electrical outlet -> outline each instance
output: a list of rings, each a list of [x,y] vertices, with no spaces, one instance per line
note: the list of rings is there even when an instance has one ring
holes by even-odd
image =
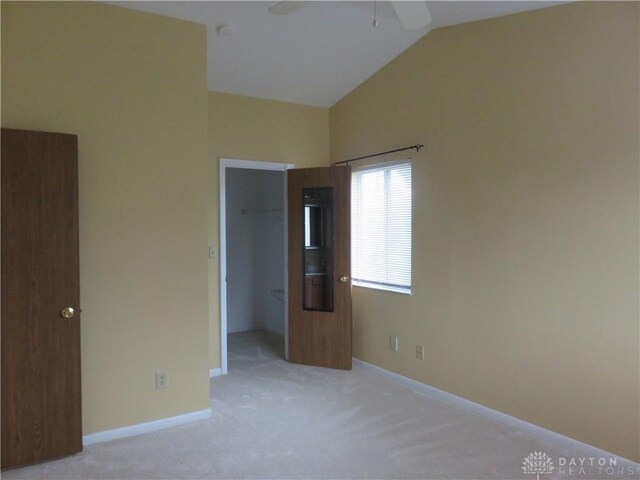
[[[209,247],[209,259],[215,259],[215,249],[213,247]]]
[[[389,348],[394,351],[398,351],[398,338],[399,337],[391,336],[389,338]]]
[[[162,389],[166,389],[168,387],[169,381],[169,373],[166,371],[156,371],[156,390]]]
[[[416,348],[416,358],[422,360],[424,360],[424,349],[422,345],[417,345]]]

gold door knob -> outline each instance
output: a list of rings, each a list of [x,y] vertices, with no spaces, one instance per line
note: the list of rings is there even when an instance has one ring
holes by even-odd
[[[340,282],[345,283],[347,283],[349,279],[349,276],[345,275],[344,275],[339,278]]]
[[[71,307],[66,307],[62,309],[61,314],[62,317],[69,319],[73,317],[75,313],[74,309]]]

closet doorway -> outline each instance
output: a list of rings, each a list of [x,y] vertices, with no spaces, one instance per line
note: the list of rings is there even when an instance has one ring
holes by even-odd
[[[287,306],[286,290],[287,280],[286,257],[286,170],[293,168],[294,164],[230,159],[220,159],[220,288],[221,322],[220,336],[221,372],[224,376],[228,372],[230,355],[234,360],[233,368],[242,368],[242,362],[248,362],[255,355],[272,355],[286,358],[287,346]]]

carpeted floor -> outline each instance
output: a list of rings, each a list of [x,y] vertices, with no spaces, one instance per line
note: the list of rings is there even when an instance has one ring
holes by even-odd
[[[570,450],[533,436],[529,433],[421,394],[376,373],[357,366],[350,372],[293,365],[284,361],[282,339],[263,332],[248,332],[229,336],[229,375],[211,380],[212,419],[144,435],[90,446],[75,456],[30,467],[3,472],[3,479],[241,479],[303,479],[409,478],[418,479],[536,479],[536,475],[522,472],[522,460],[531,452],[544,451],[555,457],[588,457],[592,452]],[[638,472],[626,469],[638,467],[620,459],[617,465],[625,470],[614,475],[592,469],[569,476],[560,474],[557,462],[553,474],[538,478],[638,478]]]

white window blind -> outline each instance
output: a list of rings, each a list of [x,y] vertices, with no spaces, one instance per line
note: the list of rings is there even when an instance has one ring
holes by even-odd
[[[412,199],[411,178],[411,160],[401,162],[363,167],[352,172],[352,274],[355,285],[377,288],[407,293],[411,293],[411,203]]]

